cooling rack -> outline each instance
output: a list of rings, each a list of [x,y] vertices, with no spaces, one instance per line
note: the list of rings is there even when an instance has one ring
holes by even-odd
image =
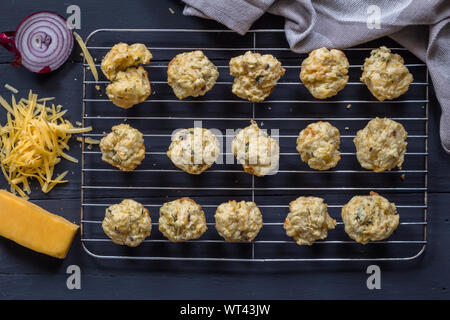
[[[84,126],[93,126],[94,131],[82,136],[99,139],[116,124],[127,123],[143,132],[147,151],[143,162],[134,172],[122,172],[101,161],[100,149],[82,142],[81,239],[84,250],[93,257],[108,259],[214,261],[249,261],[258,262],[281,261],[402,261],[417,258],[424,252],[427,241],[428,74],[427,66],[405,49],[387,38],[344,50],[350,62],[349,83],[337,96],[324,100],[315,100],[303,86],[298,77],[301,62],[306,56],[289,50],[282,30],[253,30],[241,37],[228,30],[142,29],[99,29],[89,34],[86,43],[99,68],[102,57],[118,42],[141,42],[147,45],[154,57],[146,68],[152,85],[152,94],[146,102],[127,110],[115,107],[107,98],[104,90],[108,82],[104,77],[95,83],[86,63],[83,64],[83,80],[82,121]],[[368,121],[377,116],[390,118],[403,124],[408,132],[408,148],[402,170],[375,173],[362,169],[356,160],[353,137]],[[345,233],[340,214],[341,207],[355,195],[365,195],[374,190],[397,204],[401,224],[390,238],[365,245],[355,243]],[[249,51],[273,54],[281,61],[286,72],[271,95],[263,103],[252,103],[239,99],[231,93],[232,78],[229,74],[228,62],[230,58]],[[260,127],[267,129],[280,143],[280,166],[277,174],[260,178],[245,174],[239,164],[222,164],[234,159],[225,142],[233,137],[225,130],[242,128],[248,125],[251,119],[256,120]],[[174,129],[193,127],[196,120],[205,128],[215,128],[224,134],[217,136],[222,143],[222,163],[218,162],[200,176],[192,176],[177,169],[165,155]],[[394,52],[401,54],[414,79],[408,92],[398,99],[379,103],[359,80],[362,64],[371,50],[385,44]],[[215,87],[202,98],[177,100],[167,82],[166,70],[168,63],[177,53],[201,49],[219,69],[220,75]],[[328,205],[330,215],[338,221],[336,229],[330,230],[327,238],[317,242],[311,247],[299,246],[284,233],[283,222],[288,212],[289,202],[301,195],[322,196]],[[152,235],[137,248],[118,246],[111,242],[102,231],[101,224],[106,207],[125,198],[132,198],[142,203],[149,209],[152,220]],[[298,134],[307,124],[320,120],[329,121],[341,131],[341,160],[335,169],[327,171],[314,171],[302,163],[295,149]],[[208,230],[200,239],[183,243],[170,243],[158,230],[159,207],[165,202],[187,196],[202,205],[206,215]],[[264,226],[253,243],[225,243],[214,228],[214,211],[219,204],[232,199],[255,201],[262,210]]]

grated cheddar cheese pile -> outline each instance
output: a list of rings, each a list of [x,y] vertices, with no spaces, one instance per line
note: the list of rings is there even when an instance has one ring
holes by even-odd
[[[89,132],[93,128],[76,128],[67,120],[63,118],[67,110],[62,111],[62,106],[53,104],[47,108],[46,103],[51,98],[38,99],[38,95],[30,91],[27,99],[20,99],[18,103],[12,94],[11,105],[0,95],[0,103],[7,111],[7,121],[4,126],[0,125],[0,164],[2,172],[9,183],[13,193],[17,193],[25,199],[30,192],[29,179],[35,179],[39,182],[43,192],[47,193],[58,184],[67,182],[64,178],[68,172],[66,171],[54,177],[55,166],[61,161],[61,157],[73,162],[78,162],[78,160],[64,152],[69,149],[68,142],[72,134]]]

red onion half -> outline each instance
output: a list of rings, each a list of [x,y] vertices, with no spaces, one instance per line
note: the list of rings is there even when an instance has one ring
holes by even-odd
[[[22,65],[33,72],[40,73],[48,73],[57,69],[67,60],[73,48],[73,35],[64,18],[55,13],[41,11],[33,14],[25,18],[16,30],[15,39],[15,45],[21,56]]]

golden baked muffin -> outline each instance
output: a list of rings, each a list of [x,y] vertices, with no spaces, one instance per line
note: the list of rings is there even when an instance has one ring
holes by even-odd
[[[116,76],[115,81],[109,84],[106,89],[107,96],[115,105],[125,109],[127,109],[146,100],[151,95],[151,87],[147,72],[141,65],[138,68],[130,67],[124,71],[119,71]]]
[[[126,245],[131,247],[135,247],[141,244],[151,233],[151,219],[148,211],[142,204],[130,199],[124,199],[121,203],[112,205],[106,209],[105,217],[102,223],[102,227],[106,235],[115,243],[121,245]]]
[[[390,49],[384,46],[380,47],[380,48],[372,50],[370,57],[365,59],[361,81],[366,84],[371,93],[380,101],[395,99],[405,93],[408,89],[413,79],[412,75],[404,64],[404,60],[400,55],[391,53]]]
[[[232,141],[232,152],[237,159],[239,163],[241,163],[245,172],[258,176],[263,176],[277,173],[279,162],[279,147],[278,142],[269,136],[265,130],[261,130],[256,123],[252,120],[251,125],[239,131]]]
[[[327,205],[322,198],[316,197],[298,197],[295,201],[291,201],[289,206],[290,211],[284,222],[284,228],[288,236],[294,238],[298,245],[312,245],[317,240],[326,238],[328,234],[328,230],[334,229],[337,222],[328,215]]]
[[[171,242],[178,242],[191,240],[200,238],[207,230],[205,214],[204,213],[201,206],[191,199],[186,197],[172,201],[164,203],[160,210],[159,229]]]
[[[377,117],[369,122],[364,129],[358,131],[356,136],[353,141],[356,147],[356,155],[359,162],[363,168],[379,172],[392,169],[397,166],[401,170],[407,145],[407,133],[402,124],[387,118],[379,118]]]
[[[313,96],[318,99],[325,99],[336,95],[339,91],[343,89],[347,83],[349,78],[348,73],[349,63],[344,53],[340,50],[334,49],[329,50],[324,47],[313,51],[312,51],[306,59],[302,61],[300,76],[301,81]]]
[[[102,71],[109,81],[114,81],[118,72],[121,71],[125,71],[128,67],[137,66],[141,64],[147,64],[151,61],[152,55],[145,45],[140,43],[136,43],[131,45],[124,43],[120,43],[113,46],[111,50],[106,54],[102,61],[101,66]]]
[[[365,244],[371,241],[378,241],[388,238],[395,230],[398,226],[399,222],[399,216],[397,212],[395,204],[390,202],[385,198],[371,191],[369,196],[354,196],[347,204],[343,206],[341,215],[345,226],[345,232],[354,240],[360,243]]]
[[[206,57],[202,51],[196,49],[196,51],[181,53],[174,57],[170,62],[167,69],[168,83],[172,88],[176,96],[181,99],[191,96],[194,97],[202,96],[212,89],[219,75],[217,67]]]
[[[215,216],[216,228],[219,234],[228,242],[251,242],[258,234],[263,225],[262,215],[255,202],[245,201],[236,202],[235,199],[227,202],[220,204],[216,210]]]
[[[188,173],[197,175],[211,167],[218,157],[220,153],[220,145],[216,136],[209,130],[202,128],[190,128],[188,129],[182,129],[172,136],[172,141],[167,152],[167,156],[171,159],[175,166]]]
[[[278,80],[284,75],[285,71],[280,62],[273,56],[269,54],[262,55],[258,53],[253,53],[248,50],[245,54],[232,58],[229,63],[230,70],[230,74],[235,77],[232,88],[232,92],[239,97],[254,102],[263,102],[270,94],[276,85]]]
[[[311,168],[319,170],[327,170],[336,166],[340,159],[340,154],[339,150],[340,144],[340,135],[339,130],[328,122],[319,121],[314,123],[309,124],[306,128],[301,131],[297,140],[297,150],[301,156],[302,161],[308,164]]]
[[[133,128],[127,124],[122,124],[112,127],[112,132],[101,139],[100,147],[102,154],[102,160],[118,168],[123,171],[132,171],[140,164],[145,157],[145,148],[143,134],[136,129]]]

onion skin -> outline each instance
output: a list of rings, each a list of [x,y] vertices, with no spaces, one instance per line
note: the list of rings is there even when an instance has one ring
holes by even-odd
[[[21,57],[19,52],[15,46],[14,40],[13,40],[15,33],[15,31],[9,31],[0,34],[0,43],[4,48],[12,53],[16,56],[14,60],[11,63],[11,65],[18,67],[22,66],[21,61]]]
[[[15,45],[21,56],[21,62],[23,66],[33,72],[42,74],[51,72],[57,69],[67,61],[73,49],[73,36],[71,31],[63,17],[53,12],[43,11],[39,11],[28,16],[20,23],[15,33]]]
[[[52,71],[49,66],[46,66],[44,67],[37,73],[42,74],[50,73]]]

